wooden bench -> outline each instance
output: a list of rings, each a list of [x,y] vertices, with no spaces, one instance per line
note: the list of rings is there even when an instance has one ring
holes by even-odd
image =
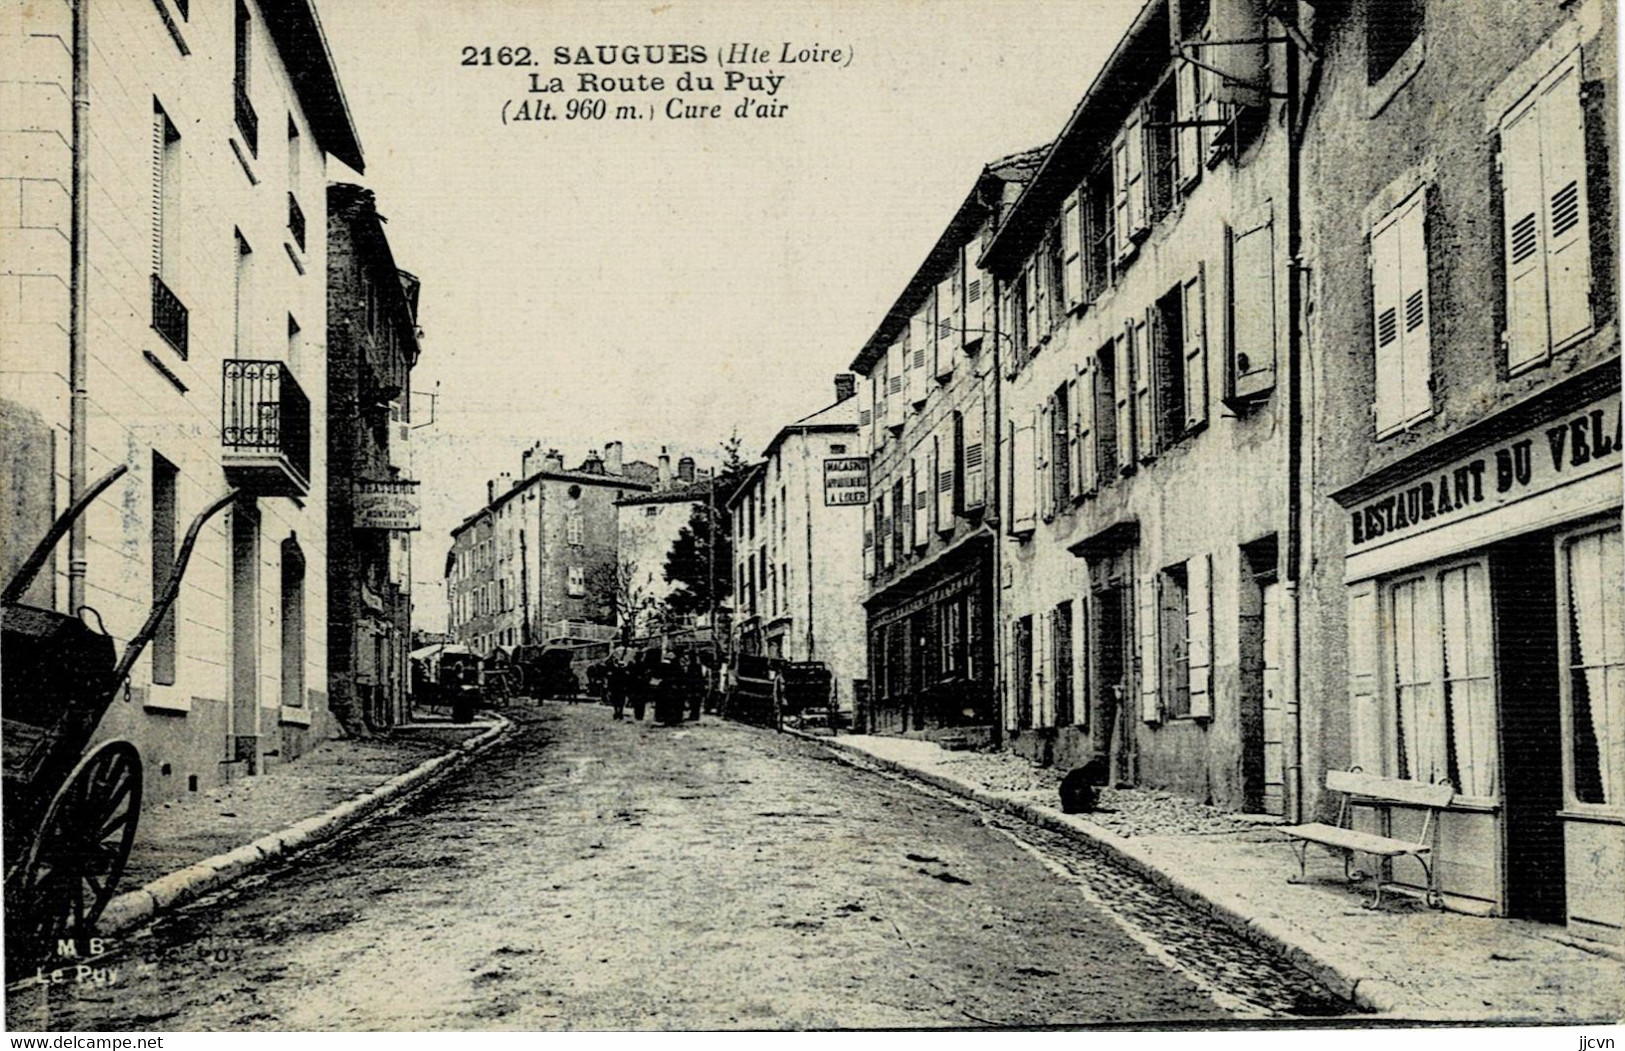
[[[1284,827],[1278,830],[1293,838],[1300,862],[1300,875],[1294,882],[1306,881],[1306,852],[1311,842],[1343,854],[1345,877],[1353,882],[1364,878],[1364,874],[1351,868],[1354,853],[1371,855],[1385,862],[1397,856],[1413,856],[1422,866],[1428,882],[1426,900],[1433,908],[1441,908],[1443,903],[1432,863],[1439,811],[1449,805],[1456,793],[1449,783],[1428,784],[1364,774],[1357,766],[1347,771],[1327,771],[1326,788],[1342,794],[1336,824],[1312,823]],[[1415,841],[1360,831],[1351,827],[1353,812],[1357,807],[1386,808],[1395,805],[1426,810],[1420,833]],[[1366,908],[1377,908],[1381,902],[1383,889],[1382,863],[1373,875],[1374,893]]]

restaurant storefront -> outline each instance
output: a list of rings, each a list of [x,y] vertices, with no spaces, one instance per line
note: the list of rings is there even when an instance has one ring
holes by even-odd
[[[1621,541],[1621,409],[1616,364],[1551,388],[1537,399],[1512,407],[1332,495],[1347,515],[1345,582],[1348,620],[1349,740],[1352,763],[1392,778],[1453,784],[1457,796],[1439,826],[1437,870],[1448,905],[1466,911],[1566,924],[1576,935],[1617,942],[1625,925],[1625,569]],[[1415,835],[1423,814],[1399,809],[1367,818],[1390,835]],[[1424,872],[1413,860],[1392,862],[1397,882],[1423,888]]]

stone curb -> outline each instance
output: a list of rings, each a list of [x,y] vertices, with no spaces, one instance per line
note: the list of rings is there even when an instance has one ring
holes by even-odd
[[[126,931],[158,915],[212,892],[260,868],[272,860],[320,843],[432,780],[467,763],[511,729],[512,722],[501,718],[497,725],[458,743],[454,748],[318,814],[228,852],[210,857],[113,898],[97,923],[97,934],[104,936]]]
[[[854,756],[876,766],[1022,818],[1029,823],[1092,845],[1197,911],[1212,917],[1246,940],[1281,957],[1341,997],[1368,1012],[1386,1014],[1402,1012],[1400,989],[1378,975],[1362,973],[1348,962],[1327,957],[1325,944],[1315,944],[1303,931],[1276,917],[1257,914],[1237,896],[1223,896],[1191,883],[1160,866],[1132,841],[1076,816],[1006,796],[939,772],[919,769],[901,761],[880,757],[833,737],[813,735],[787,728],[783,732],[827,747],[844,760]]]

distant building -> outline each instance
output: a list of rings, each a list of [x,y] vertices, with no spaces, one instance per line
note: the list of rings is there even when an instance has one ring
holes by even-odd
[[[685,456],[678,461],[676,472],[664,478],[657,470],[657,486],[652,490],[629,495],[617,503],[619,548],[618,571],[625,575],[632,636],[643,636],[660,627],[671,629],[679,626],[664,615],[665,601],[679,585],[667,580],[665,570],[672,545],[697,511],[709,508],[713,472],[697,468],[694,459]],[[661,464],[669,462],[663,450]]]
[[[577,468],[566,469],[561,452],[536,445],[522,453],[519,481],[506,473],[487,483],[487,505],[455,528],[446,566],[449,630],[456,641],[483,655],[498,649],[554,641],[605,641],[613,637],[626,594],[619,556],[619,500],[651,491],[659,479],[659,468],[639,463],[623,464],[621,442],[610,442],[601,458],[594,449]]]
[[[753,469],[727,502],[733,518],[735,573],[734,647],[739,651],[802,661],[820,661],[831,667],[842,708],[853,710],[854,682],[865,675],[860,568],[852,557],[861,544],[864,507],[861,502],[836,502],[843,487],[830,488],[828,480],[848,478],[850,471],[832,470],[861,458],[854,376],[845,373],[836,379],[836,402],[780,430],[764,452],[760,469]]]
[[[328,306],[328,611],[329,704],[342,720],[358,719],[372,727],[393,725],[407,719],[411,606],[411,532],[419,527],[419,500],[410,460],[410,376],[421,349],[416,313],[420,283],[413,275],[397,270],[371,190],[338,182],[329,186]]]
[[[203,530],[176,603],[97,729],[97,737],[131,739],[145,757],[145,800],[155,804],[293,759],[328,734],[326,381],[327,163],[331,155],[362,171],[362,149],[310,0],[238,0],[224,4],[155,2],[96,5],[89,25],[87,154],[74,165],[72,3],[9,4],[0,31],[0,375],[0,472],[9,490],[0,510],[0,570],[8,576],[70,500],[78,461],[87,485],[118,464],[130,472],[91,507],[80,533],[62,542],[25,600],[63,612],[90,605],[121,647],[139,629],[170,574],[185,532],[197,512],[235,487],[245,496]],[[75,171],[86,178],[85,317],[74,325],[70,252]],[[75,411],[74,359],[84,361],[82,414]]]

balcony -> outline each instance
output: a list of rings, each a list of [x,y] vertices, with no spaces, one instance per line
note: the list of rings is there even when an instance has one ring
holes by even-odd
[[[236,85],[235,96],[235,117],[236,123],[251,154],[257,155],[257,138],[258,124],[257,115],[249,99],[244,85],[240,82]]]
[[[157,274],[152,274],[151,278],[152,300],[152,315],[151,326],[185,360],[188,355],[188,310]]]
[[[227,359],[224,363],[222,395],[222,465],[231,484],[253,495],[302,497],[309,492],[310,462],[310,401],[285,363],[267,360]]]
[[[306,248],[306,228],[305,217],[295,196],[290,192],[288,196],[289,213],[288,218],[288,228],[291,233],[298,248],[303,252]]]

